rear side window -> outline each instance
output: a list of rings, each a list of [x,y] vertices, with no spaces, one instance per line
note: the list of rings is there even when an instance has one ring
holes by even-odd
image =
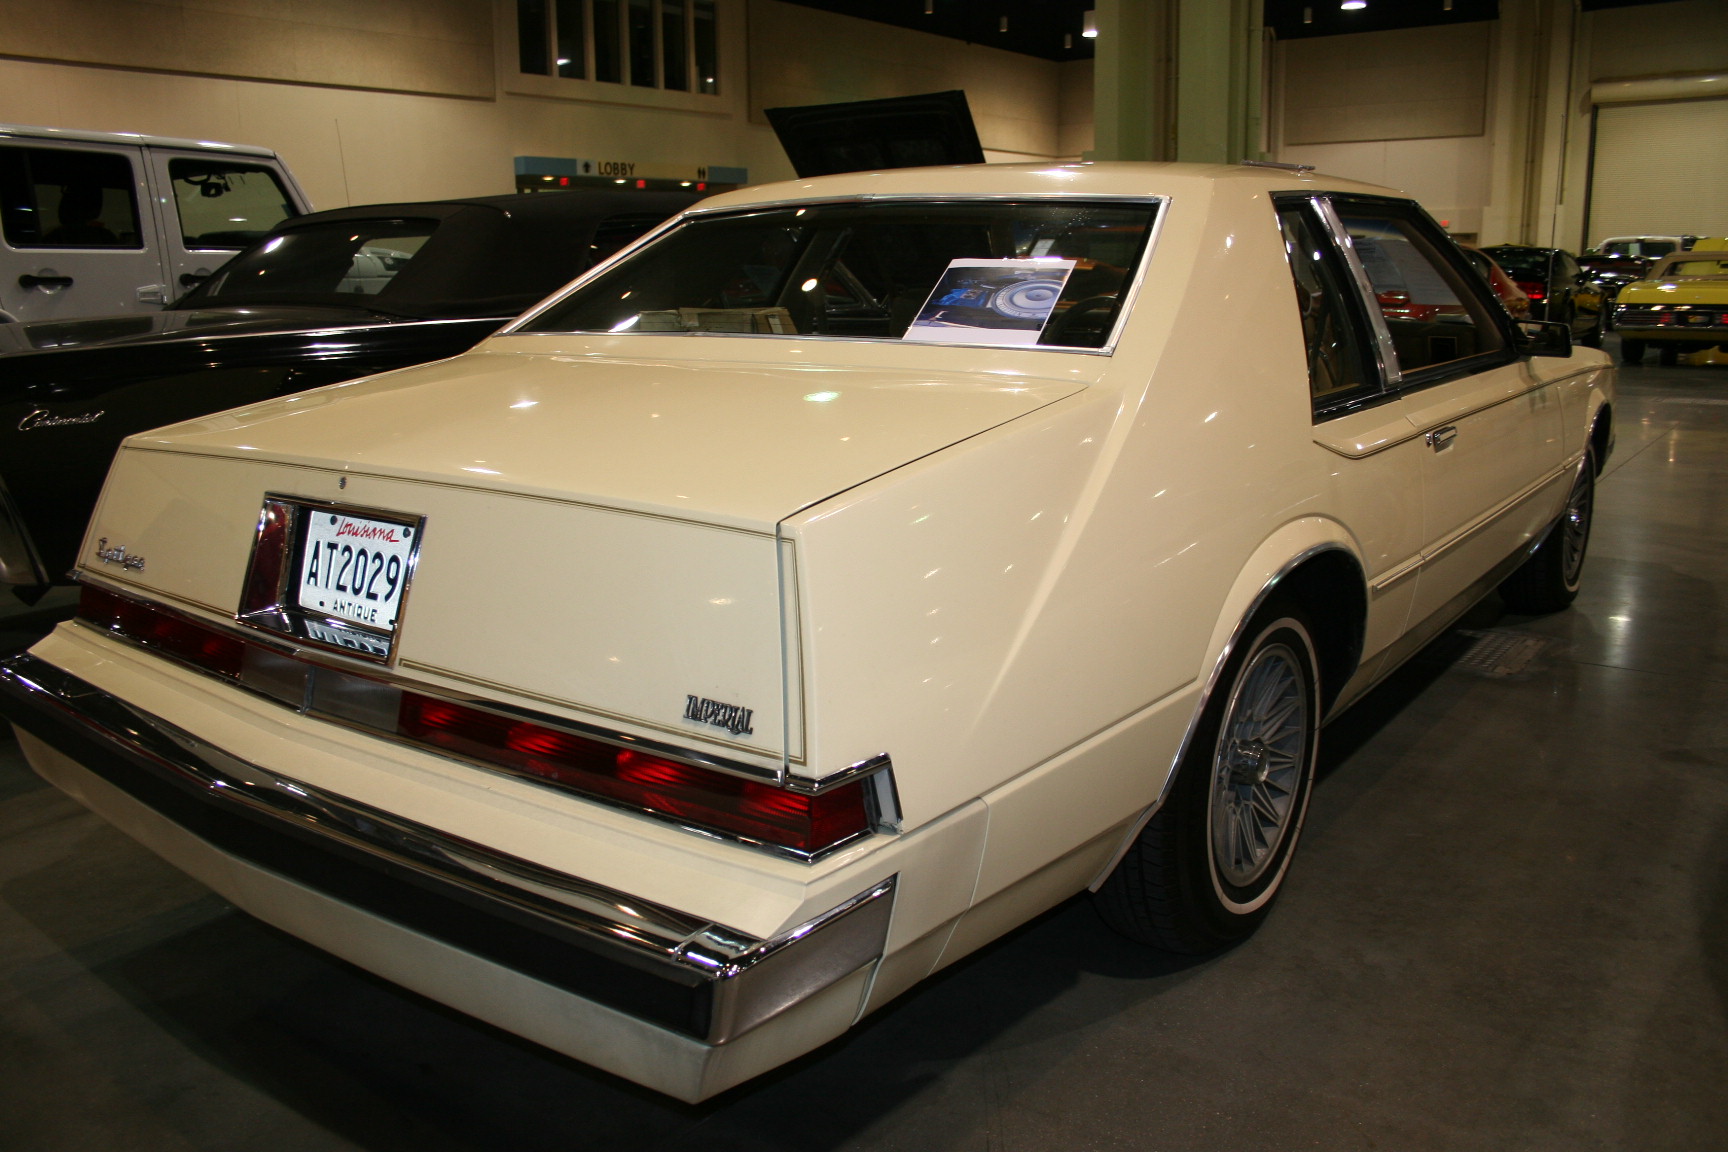
[[[1346,268],[1328,238],[1317,225],[1311,208],[1303,204],[1284,204],[1279,214],[1305,338],[1312,399],[1317,416],[1341,411],[1355,403],[1380,394],[1379,370],[1366,352],[1365,335]]]
[[[15,248],[91,248],[142,249],[133,165],[127,156],[117,153],[0,145],[0,226],[8,244]]]
[[[290,229],[233,259],[183,301],[200,307],[263,301],[314,303],[353,303],[357,297],[377,297],[415,257],[438,225],[430,220],[406,219],[328,223]]]
[[[1505,338],[1477,287],[1447,260],[1414,221],[1395,208],[1378,211],[1355,205],[1338,205],[1339,214],[1389,332],[1400,372],[1405,375],[1505,350]]]
[[[296,214],[291,200],[272,169],[261,165],[195,158],[171,158],[168,167],[184,245],[186,249],[241,248],[263,237],[284,219]]]

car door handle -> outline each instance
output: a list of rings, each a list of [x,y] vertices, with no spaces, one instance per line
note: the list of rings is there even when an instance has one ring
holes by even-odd
[[[1436,452],[1444,450],[1456,437],[1457,433],[1457,426],[1447,426],[1436,430],[1429,431],[1425,437],[1427,444]]]
[[[18,282],[24,289],[40,288],[47,291],[55,291],[72,287],[74,283],[73,278],[68,276],[43,276],[24,274],[19,277]]]

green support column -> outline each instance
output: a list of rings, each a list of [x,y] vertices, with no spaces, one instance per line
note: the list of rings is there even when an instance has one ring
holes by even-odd
[[[1172,160],[1222,162],[1259,157],[1262,37],[1258,0],[1098,0],[1095,69],[1095,158],[1102,160]]]

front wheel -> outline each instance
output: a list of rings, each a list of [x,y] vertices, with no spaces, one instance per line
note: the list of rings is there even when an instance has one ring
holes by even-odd
[[[1581,343],[1587,347],[1595,349],[1601,349],[1603,343],[1608,315],[1604,309],[1597,313],[1596,321],[1592,327],[1581,339]]]
[[[1631,365],[1638,365],[1642,363],[1646,347],[1646,341],[1622,338],[1621,347],[1621,359],[1624,364]]]
[[[1279,891],[1300,834],[1313,778],[1319,717],[1318,664],[1309,626],[1299,613],[1270,606],[1257,615],[1214,689],[1167,798],[1097,894],[1097,905],[1104,921],[1130,939],[1182,954],[1207,954],[1234,945],[1251,934],[1264,919]]]
[[[1658,361],[1661,366],[1672,367],[1677,365],[1680,352],[1679,346],[1674,343],[1665,343],[1658,346]]]
[[[1533,615],[1557,612],[1570,606],[1578,594],[1593,516],[1594,468],[1593,453],[1587,452],[1570,492],[1564,512],[1532,554],[1500,586],[1501,595],[1508,608],[1517,613]]]

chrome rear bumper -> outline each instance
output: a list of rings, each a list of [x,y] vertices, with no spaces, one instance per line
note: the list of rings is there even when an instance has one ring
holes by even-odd
[[[764,940],[584,881],[340,797],[248,763],[27,653],[0,662],[0,712],[15,725],[225,856],[246,862],[410,930],[638,1019],[712,1045],[724,1044],[874,962],[884,952],[896,881],[891,877],[791,930]]]

